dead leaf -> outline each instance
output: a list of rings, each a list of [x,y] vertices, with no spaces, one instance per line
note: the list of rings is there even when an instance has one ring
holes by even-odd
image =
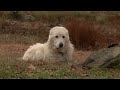
[[[31,64],[28,66],[28,72],[31,72],[37,68]]]

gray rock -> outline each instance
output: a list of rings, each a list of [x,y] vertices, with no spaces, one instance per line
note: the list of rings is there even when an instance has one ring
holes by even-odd
[[[31,15],[25,15],[27,14],[23,15],[22,16],[22,20],[30,21],[34,21],[35,19],[36,18]]]
[[[83,66],[81,67],[88,68],[104,68],[109,67],[110,68],[115,67],[120,64],[120,45],[115,46],[110,48],[105,48],[94,52],[86,59],[84,63],[80,64]]]
[[[13,11],[11,12],[13,17],[14,18],[18,20],[29,21],[34,21],[36,18],[34,16],[30,15],[27,14],[19,11]]]

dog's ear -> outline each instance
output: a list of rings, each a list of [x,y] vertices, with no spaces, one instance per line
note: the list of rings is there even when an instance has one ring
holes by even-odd
[[[48,42],[50,42],[52,35],[52,30],[50,30],[49,33]]]
[[[53,35],[52,34],[52,30],[49,31],[49,36]]]
[[[69,41],[69,32],[65,27],[66,31],[66,35]]]

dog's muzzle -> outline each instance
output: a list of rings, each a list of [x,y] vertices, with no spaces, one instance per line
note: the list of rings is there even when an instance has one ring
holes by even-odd
[[[59,46],[59,48],[62,48],[63,47],[63,43],[60,43]]]

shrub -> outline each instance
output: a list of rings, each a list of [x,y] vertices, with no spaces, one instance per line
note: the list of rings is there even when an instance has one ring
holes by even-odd
[[[98,45],[102,43],[100,42],[105,42],[105,40],[103,36],[99,31],[100,30],[95,29],[94,24],[96,23],[89,21],[90,22],[85,21],[81,21],[78,19],[74,19],[70,21],[65,24],[65,27],[69,30],[70,36],[70,38],[72,42],[75,46],[75,47],[79,49],[84,48],[89,49],[93,48],[97,48],[101,46]]]

